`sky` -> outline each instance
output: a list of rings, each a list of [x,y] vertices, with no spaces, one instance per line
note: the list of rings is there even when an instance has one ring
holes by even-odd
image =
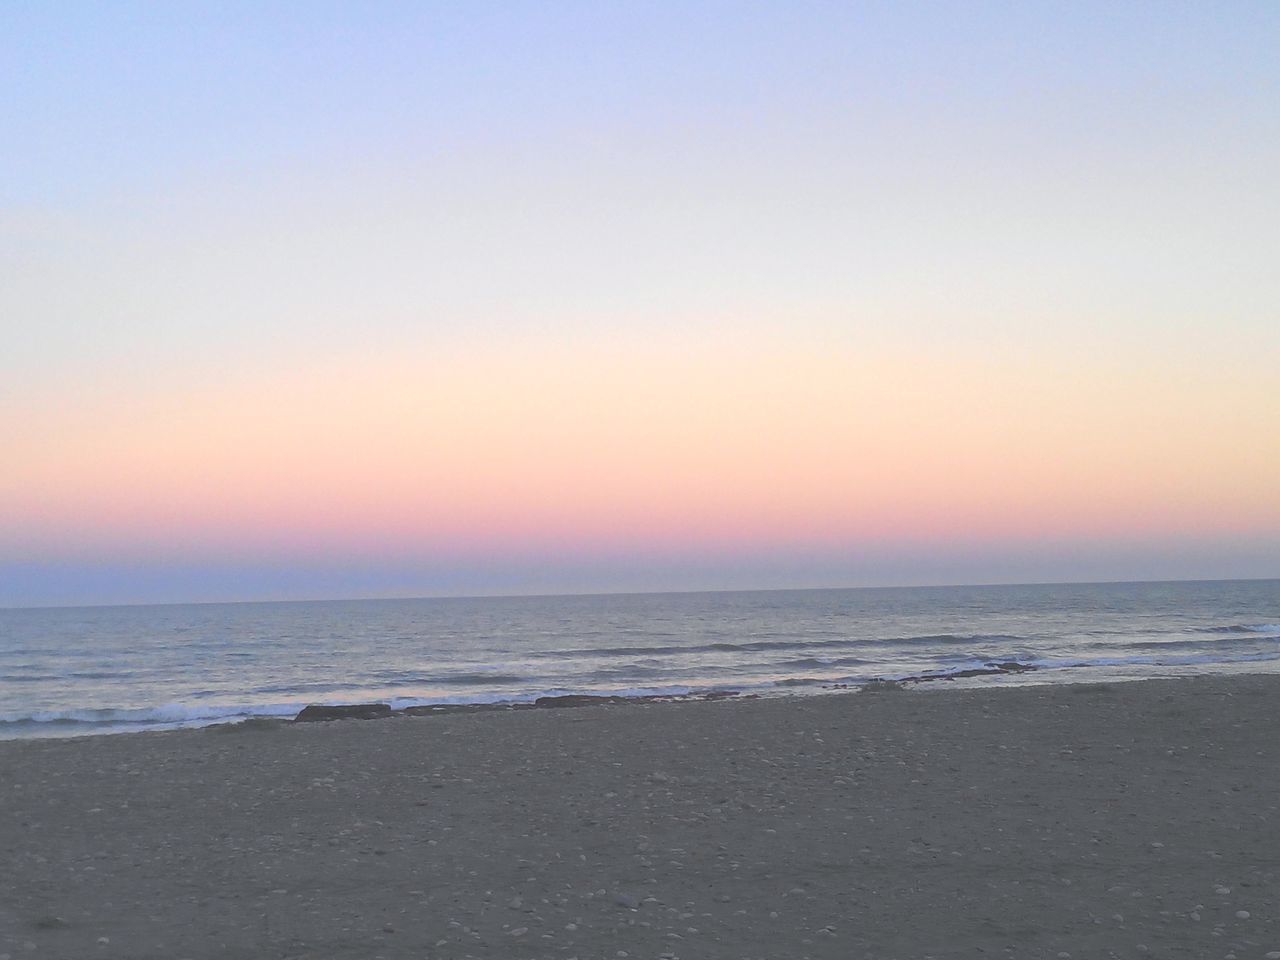
[[[255,599],[1280,576],[1280,6],[1269,3],[236,3],[14,3],[0,9],[0,606]]]

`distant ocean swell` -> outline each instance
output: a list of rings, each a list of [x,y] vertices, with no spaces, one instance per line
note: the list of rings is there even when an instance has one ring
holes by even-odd
[[[1220,633],[1275,633],[1280,634],[1280,623],[1257,623],[1253,624],[1236,624],[1201,628],[1203,632]]]
[[[726,653],[759,652],[829,648],[861,647],[871,645],[916,646],[932,646],[986,642],[1017,641],[1017,637],[1001,635],[975,635],[963,636],[946,634],[899,637],[870,640],[862,638],[842,638],[815,640],[777,640],[742,642],[718,642],[702,645],[638,646],[582,648],[542,651],[529,655],[534,658],[575,659],[586,657],[604,657],[669,654]]]

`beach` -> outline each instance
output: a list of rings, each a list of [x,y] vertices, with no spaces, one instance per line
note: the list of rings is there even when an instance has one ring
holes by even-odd
[[[1264,958],[1280,950],[1280,676],[1238,676],[968,690],[941,683],[820,696],[464,713],[301,724],[262,721],[192,730],[0,744],[0,960],[96,958],[634,958],[1211,957]]]

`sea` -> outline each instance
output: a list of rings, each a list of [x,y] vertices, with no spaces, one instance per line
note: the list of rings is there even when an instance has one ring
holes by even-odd
[[[919,688],[1121,681],[1205,674],[1280,672],[1280,580],[883,588],[564,596],[351,600],[65,608],[0,609],[0,739],[122,733],[294,716],[304,705],[379,701],[394,706],[518,703],[559,695],[681,696],[714,693],[792,697],[858,688],[870,682],[918,677]]]

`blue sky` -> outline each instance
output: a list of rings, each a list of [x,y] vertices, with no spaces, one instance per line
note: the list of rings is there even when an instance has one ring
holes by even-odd
[[[0,437],[14,461],[0,488],[0,603],[406,593],[1278,574],[1280,448],[1271,387],[1280,352],[1280,111],[1280,8],[1273,4],[372,3],[6,3],[0,18],[0,331]],[[592,425],[542,404],[533,432],[561,457],[565,503],[592,501],[580,528],[541,494],[482,476],[473,502],[419,499],[422,487],[466,488],[472,447],[497,447],[508,471],[520,438],[494,431],[524,404],[513,381],[447,415],[473,427],[471,441],[398,461],[396,449],[444,442],[412,397],[399,429],[379,377],[404,392],[438,358],[481,372],[495,353],[575,379],[603,355],[655,345],[703,365],[668,383],[651,360],[618,373],[619,390],[678,394],[665,422],[628,427],[635,489],[606,503],[594,478],[622,473],[572,437],[622,430],[607,402]],[[872,477],[844,463],[845,501],[812,419],[788,397],[825,385],[826,416],[852,403],[831,363],[832,355],[876,384],[857,395],[888,410],[884,428],[829,426],[830,444],[909,475]],[[389,485],[341,474],[272,539],[256,536],[276,502],[260,491],[315,483],[333,445],[360,446],[368,427],[344,434],[353,409],[379,421],[386,443],[367,453]],[[733,346],[753,369],[775,355],[792,383],[774,412],[757,396],[736,419],[715,346]],[[279,433],[317,438],[259,473],[246,449],[272,446],[243,410],[322,398]],[[489,519],[524,501],[548,526],[532,540],[488,540]],[[697,526],[699,490],[718,484],[727,494],[715,537],[670,532]],[[1001,449],[996,404],[1039,410],[1045,429],[1018,420]],[[416,553],[374,531],[389,511],[425,545]],[[461,553],[435,534],[457,513],[478,532]],[[926,413],[902,413],[893,383],[918,377]],[[770,501],[768,439],[795,458]],[[982,498],[1007,459],[1011,501],[1006,515]],[[696,421],[724,440],[690,451],[677,442]],[[780,502],[795,535],[752,524]],[[215,514],[240,535],[212,547],[205,523]],[[955,502],[940,503],[929,479],[955,471]],[[337,512],[343,529],[298,547],[298,529],[324,530]],[[831,512],[832,542],[813,539],[819,508]],[[685,450],[665,473],[641,453]],[[938,424],[951,418],[975,435],[967,448]],[[923,515],[939,517],[935,540],[920,542]],[[635,536],[647,525],[664,530],[665,546]],[[911,445],[950,450],[931,459],[902,452]],[[350,397],[325,383],[363,383]],[[473,395],[458,386],[440,410]]]

